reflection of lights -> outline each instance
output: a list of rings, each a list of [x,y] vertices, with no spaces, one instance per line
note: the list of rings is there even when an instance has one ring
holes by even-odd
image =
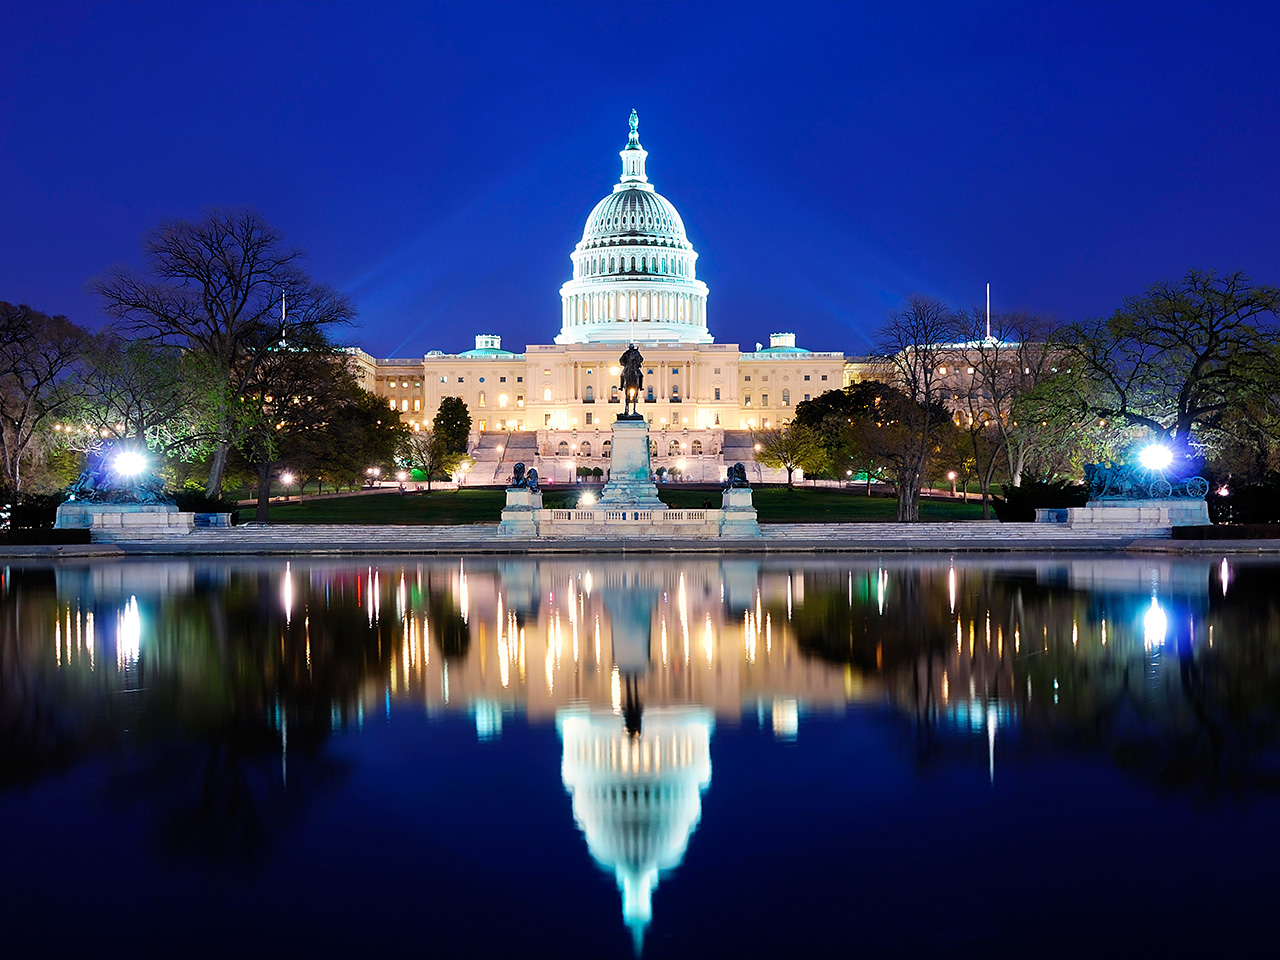
[[[1172,463],[1173,455],[1169,448],[1159,444],[1152,444],[1142,449],[1138,454],[1138,458],[1141,465],[1148,470],[1161,471],[1167,468]]]
[[[118,615],[116,644],[118,669],[122,670],[137,663],[140,656],[141,622],[138,604],[136,596],[131,596],[123,609]]]
[[[887,583],[887,573],[883,568],[879,568],[877,575],[877,604],[879,614],[883,615],[885,606],[885,598]]]
[[[1230,569],[1227,559],[1224,557],[1221,562],[1220,571],[1221,588],[1224,598],[1227,594],[1230,575]]]
[[[997,710],[994,704],[988,704],[987,711],[987,727],[989,758],[989,778],[991,783],[994,783],[994,756],[996,733],[998,722]]]
[[[611,672],[611,701],[613,712],[616,714],[621,712],[621,682],[619,669],[616,665]]]
[[[1167,616],[1158,603],[1157,598],[1152,596],[1150,607],[1143,616],[1144,645],[1149,649],[1162,645],[1165,640],[1167,632]]]
[[[773,700],[771,712],[771,725],[773,734],[776,739],[787,740],[795,740],[798,732],[798,704],[795,699]]]
[[[953,564],[949,569],[948,578],[949,592],[950,612],[954,614],[956,606],[956,574]]]
[[[282,603],[286,617],[286,625],[290,624],[293,604],[293,598],[294,590],[290,563],[286,562],[286,568],[281,587]]]

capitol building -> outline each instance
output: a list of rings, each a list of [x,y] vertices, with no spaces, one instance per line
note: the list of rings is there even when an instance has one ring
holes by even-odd
[[[678,469],[691,480],[720,480],[727,464],[753,460],[751,431],[785,426],[798,403],[860,378],[857,362],[848,364],[842,352],[820,352],[798,347],[794,333],[780,332],[744,351],[738,343],[716,343],[708,323],[709,287],[697,277],[697,255],[678,210],[651,184],[633,110],[618,183],[593,207],[571,256],[573,274],[561,287],[561,327],[552,344],[528,344],[522,353],[504,349],[499,336],[478,332],[473,349],[452,355],[434,349],[421,358],[378,359],[357,348],[350,351],[360,384],[380,397],[415,430],[431,423],[443,398],[461,397],[472,416],[473,483],[502,482],[518,459],[537,467],[544,479],[572,480],[578,467],[608,469],[612,422],[620,410],[618,357],[630,342],[644,355],[644,381],[640,409],[650,425],[654,468]],[[766,479],[753,464],[754,479]]]

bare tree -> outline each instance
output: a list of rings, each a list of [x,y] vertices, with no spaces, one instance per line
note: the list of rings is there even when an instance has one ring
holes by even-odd
[[[236,438],[237,404],[271,350],[352,318],[355,310],[344,294],[315,283],[301,268],[302,253],[284,246],[282,236],[251,210],[210,210],[199,222],[177,221],[161,225],[144,240],[150,278],[141,278],[122,268],[93,283],[92,288],[102,297],[106,311],[134,334],[181,347],[206,358],[222,387],[213,398],[213,450],[206,493],[212,497],[220,496],[229,448]]]
[[[946,363],[954,372],[950,381],[956,386],[949,404],[957,416],[957,425],[967,433],[981,492],[984,516],[989,516],[990,489],[1000,463],[1005,464],[1009,485],[1019,487],[1027,462],[1050,437],[1041,424],[1019,415],[1018,403],[1055,370],[1052,360],[1062,352],[1050,346],[1051,322],[1025,313],[996,315],[988,333],[986,315],[977,308],[958,318],[960,336]]]
[[[901,453],[902,463],[899,479],[897,520],[915,522],[919,516],[919,496],[927,463],[937,444],[937,435],[949,425],[950,417],[944,403],[948,398],[943,371],[950,359],[962,328],[954,312],[939,300],[913,295],[904,307],[893,314],[881,334],[880,345],[884,361],[893,368],[894,384],[919,410],[913,417],[898,423],[910,431]]]
[[[74,394],[66,385],[81,359],[86,333],[63,316],[49,316],[24,305],[14,305],[0,301],[0,466],[5,484],[16,495],[21,489],[23,461],[31,457],[41,429],[68,409]]]

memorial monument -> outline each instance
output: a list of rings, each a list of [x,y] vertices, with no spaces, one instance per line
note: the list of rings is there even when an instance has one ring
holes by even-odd
[[[119,445],[107,445],[89,454],[87,467],[68,490],[68,499],[57,508],[55,529],[89,529],[93,540],[148,539],[190,532],[194,526],[195,514],[182,512],[164,492],[163,482],[149,467],[145,453]]]

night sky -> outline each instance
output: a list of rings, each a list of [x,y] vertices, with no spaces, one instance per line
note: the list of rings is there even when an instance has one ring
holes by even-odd
[[[507,348],[550,342],[560,326],[559,290],[588,213],[617,179],[630,109],[638,109],[650,180],[681,212],[710,290],[709,326],[719,342],[750,344],[789,329],[809,348],[865,353],[887,313],[916,291],[973,306],[991,281],[994,310],[1027,309],[1071,320],[1111,313],[1125,296],[1192,268],[1242,270],[1260,282],[1280,282],[1280,51],[1280,3],[825,4],[244,3],[84,4],[0,0],[0,296],[95,327],[104,320],[85,283],[115,264],[140,264],[142,234],[167,218],[196,218],[209,205],[252,205],[309,255],[312,275],[349,293],[359,308],[358,327],[339,336],[384,356],[470,348],[475,332],[501,333]]]

